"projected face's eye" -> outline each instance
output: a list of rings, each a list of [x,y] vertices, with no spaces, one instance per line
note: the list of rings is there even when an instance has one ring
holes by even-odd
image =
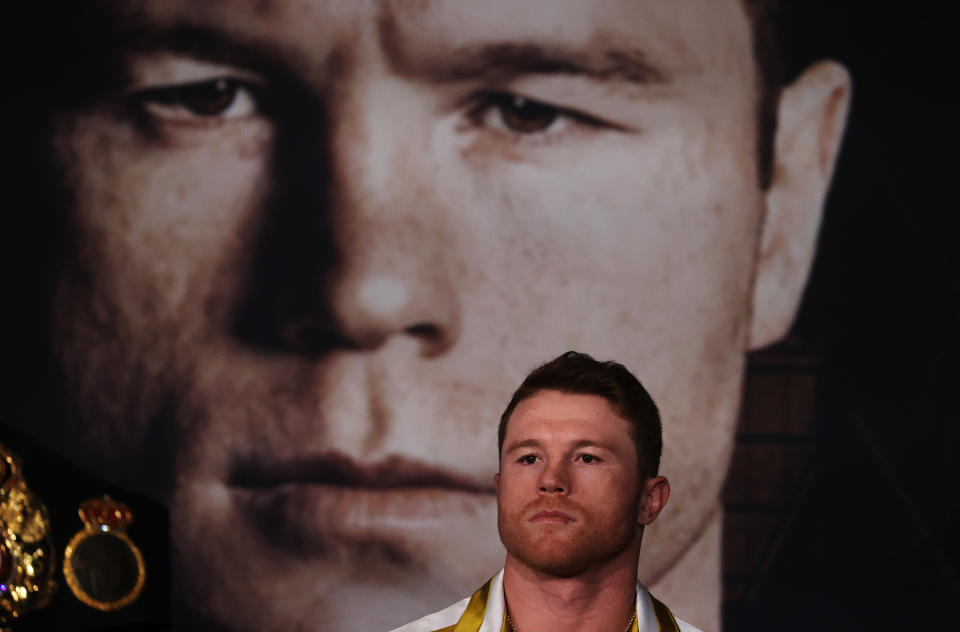
[[[481,93],[475,98],[469,116],[474,125],[479,128],[502,132],[520,137],[554,136],[580,129],[600,129],[612,127],[599,119],[573,109],[569,109],[530,99],[517,94],[506,92]]]
[[[559,109],[539,102],[527,100],[523,97],[515,95],[504,95],[491,105],[496,109],[496,113],[502,125],[513,131],[523,133],[533,133],[545,131],[561,116]]]
[[[259,107],[257,89],[250,83],[226,77],[216,77],[208,80],[146,88],[128,95],[129,100],[143,108],[145,112],[162,120],[179,121],[185,122],[197,119],[234,119],[257,114]]]

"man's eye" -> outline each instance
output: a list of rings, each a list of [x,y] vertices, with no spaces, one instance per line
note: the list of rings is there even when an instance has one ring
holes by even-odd
[[[534,135],[553,131],[567,123],[579,123],[597,127],[603,126],[602,122],[582,114],[533,100],[511,93],[494,93],[484,95],[473,109],[470,115],[475,124],[492,129],[497,129],[523,135]]]
[[[537,457],[531,454],[529,455],[525,455],[520,458],[519,462],[526,465],[531,465],[537,463]]]
[[[580,460],[584,463],[594,463],[600,461],[596,456],[589,454],[580,454]]]
[[[236,118],[252,114],[257,111],[257,101],[253,86],[228,78],[216,78],[206,81],[153,88],[147,89],[131,95],[133,100],[140,103],[148,111],[158,116],[170,119],[205,118]]]

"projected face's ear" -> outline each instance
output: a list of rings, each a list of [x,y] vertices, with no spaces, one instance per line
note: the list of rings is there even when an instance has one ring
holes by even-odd
[[[836,62],[824,61],[809,68],[782,92],[779,106],[772,182],[765,195],[766,211],[757,268],[749,348],[756,349],[775,342],[786,334],[795,316],[812,262],[824,203],[845,125],[851,90],[850,78],[845,68]]]

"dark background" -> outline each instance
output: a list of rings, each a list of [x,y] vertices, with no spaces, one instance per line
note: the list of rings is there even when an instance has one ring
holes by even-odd
[[[726,492],[724,616],[726,630],[879,630],[946,626],[960,601],[960,437],[957,357],[960,350],[960,266],[957,191],[960,169],[954,88],[957,78],[957,11],[950,2],[784,2],[778,19],[788,78],[816,59],[827,57],[842,61],[854,77],[852,108],[821,235],[819,253],[800,315],[788,342],[751,357],[736,453]]]

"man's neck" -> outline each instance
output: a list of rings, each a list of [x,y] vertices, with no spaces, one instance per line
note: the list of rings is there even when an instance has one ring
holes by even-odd
[[[504,589],[509,615],[517,632],[540,632],[547,630],[558,632],[622,632],[635,612],[637,554],[628,552],[602,567],[573,578],[562,578],[549,576],[530,568],[508,554],[504,570]]]

